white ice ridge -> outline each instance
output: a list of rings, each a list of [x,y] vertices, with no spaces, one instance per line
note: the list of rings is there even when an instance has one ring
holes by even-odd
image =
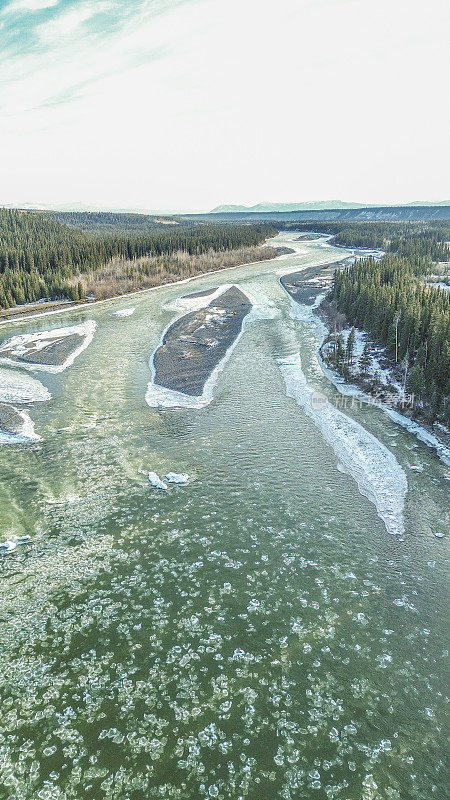
[[[182,298],[169,306],[172,308],[179,307],[178,303],[184,303],[185,300],[200,301],[200,304],[190,308],[184,305],[184,311],[167,326],[155,351],[150,361],[151,379],[147,387],[145,399],[148,406],[159,408],[174,408],[179,407],[193,409],[200,409],[211,403],[218,377],[224,368],[238,342],[241,338],[247,325],[257,320],[272,319],[279,313],[274,305],[264,297],[255,298],[246,291],[240,285],[236,285],[248,298],[252,305],[252,309],[244,318],[241,331],[229,348],[222,359],[216,366],[210,376],[205,383],[202,394],[198,396],[192,396],[160,386],[154,383],[155,372],[154,363],[154,355],[156,351],[162,344],[167,330],[180,318],[191,311],[196,310],[208,305],[214,299],[230,288],[232,284],[227,284],[222,286],[212,294],[203,297],[193,298]]]
[[[84,351],[92,341],[96,327],[96,322],[91,319],[86,322],[71,326],[60,328],[17,335],[3,342],[0,347],[0,362],[30,370],[38,370],[53,373],[61,372],[71,365],[80,353]],[[82,337],[82,342],[76,349],[71,352],[63,363],[55,365],[42,363],[21,361],[19,357],[27,353],[38,352],[50,344],[56,339],[62,339],[75,334]],[[1,354],[6,351],[10,354],[6,357]],[[19,360],[14,360],[15,355]]]
[[[294,398],[320,430],[324,438],[332,447],[343,468],[357,483],[360,493],[372,502],[390,534],[402,534],[404,530],[403,510],[407,486],[406,475],[394,456],[378,439],[353,419],[344,414],[308,385],[302,369],[299,353],[279,360],[288,396]]]
[[[135,307],[130,307],[132,308],[127,308],[118,310],[114,312],[115,317],[123,318],[131,316],[135,311]]]
[[[0,445],[5,444],[28,444],[41,441],[41,437],[36,434],[34,428],[34,423],[26,412],[15,408],[12,409],[22,418],[22,423],[19,430],[15,433],[0,430]]]
[[[209,305],[214,300],[230,289],[234,284],[223,284],[210,292],[210,293],[198,296],[182,296],[166,304],[164,307],[169,310],[177,311],[179,315],[178,318],[187,314],[188,313],[199,310]],[[195,291],[192,293],[195,295]]]
[[[0,402],[9,403],[26,403],[43,401],[51,399],[51,394],[45,386],[39,381],[28,375],[12,370],[0,367]]]
[[[163,482],[155,472],[148,472],[148,478],[149,482],[153,488],[166,491],[168,489],[167,485]]]

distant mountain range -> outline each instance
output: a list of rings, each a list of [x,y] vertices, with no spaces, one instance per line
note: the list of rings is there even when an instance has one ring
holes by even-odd
[[[369,208],[403,207],[440,207],[450,205],[450,201],[430,202],[423,202],[417,201],[405,204],[391,204],[387,206],[381,204],[357,203],[338,201],[316,201],[314,202],[286,203],[276,203],[262,202],[254,206],[232,205],[222,205],[215,208],[209,213],[286,213],[296,211],[312,211],[358,209]]]

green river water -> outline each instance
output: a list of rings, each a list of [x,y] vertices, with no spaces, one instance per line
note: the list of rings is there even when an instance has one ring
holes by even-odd
[[[312,321],[291,318],[291,302],[278,283],[279,274],[346,255],[320,242],[301,242],[295,255],[246,266],[106,303],[0,327],[0,338],[92,319],[98,324],[92,343],[61,375],[35,374],[53,397],[28,409],[42,442],[0,447],[0,539],[29,535],[29,543],[0,558],[0,800],[143,800],[147,798],[353,800],[443,800],[448,777],[445,747],[448,538],[434,538],[449,529],[448,470],[432,451],[373,407],[346,411],[389,448],[407,475],[403,536],[390,536],[374,505],[359,492],[355,480],[340,467],[336,453],[303,409],[288,397],[278,359],[298,352],[308,381],[332,399],[338,394],[317,365],[318,331]],[[271,317],[248,324],[218,379],[212,403],[201,409],[154,409],[145,404],[150,357],[175,312],[164,307],[182,294],[233,282],[271,308]],[[162,492],[151,489],[144,472],[189,472],[192,483]],[[113,311],[135,306],[134,315],[118,319]],[[276,243],[288,245],[295,235],[282,234]]]

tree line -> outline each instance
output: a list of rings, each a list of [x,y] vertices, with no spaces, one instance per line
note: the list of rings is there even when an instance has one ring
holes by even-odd
[[[81,299],[82,284],[73,280],[73,276],[97,269],[118,258],[127,261],[144,257],[159,257],[179,252],[198,255],[211,251],[224,252],[237,248],[254,247],[276,232],[271,225],[263,224],[222,225],[216,224],[161,226],[148,230],[108,232],[83,230],[60,222],[49,214],[6,209],[0,209],[0,310],[41,299]]]
[[[440,419],[450,426],[450,294],[443,289],[427,286],[418,276],[430,267],[430,259],[427,254],[420,256],[417,248],[413,248],[411,257],[388,252],[379,262],[372,258],[357,262],[343,271],[335,273],[331,298],[352,325],[364,329],[386,348],[395,362],[402,364],[406,390],[414,395],[421,405],[425,407],[431,419]]]

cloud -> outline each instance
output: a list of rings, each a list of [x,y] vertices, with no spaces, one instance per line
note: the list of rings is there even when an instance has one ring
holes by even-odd
[[[378,0],[376,4],[363,4],[349,0],[279,0],[276,13],[270,0],[92,0],[59,0],[59,4],[37,14],[2,17],[4,28],[0,30],[0,153],[4,153],[0,203],[25,202],[34,197],[47,204],[76,202],[122,208],[208,208],[223,202],[255,203],[266,196],[273,200],[335,197],[382,202],[444,196],[446,127],[443,78],[446,73],[446,32],[439,0],[428,0],[433,13],[424,14],[422,0]],[[439,123],[430,126],[439,108]]]
[[[15,13],[24,11],[33,12],[39,11],[51,8],[59,4],[59,0],[12,0],[3,10],[2,14]]]
[[[110,2],[99,0],[89,0],[63,12],[49,20],[40,24],[37,28],[36,31],[40,39],[47,43],[60,40],[73,35],[77,28],[95,16],[111,9],[114,5]]]

